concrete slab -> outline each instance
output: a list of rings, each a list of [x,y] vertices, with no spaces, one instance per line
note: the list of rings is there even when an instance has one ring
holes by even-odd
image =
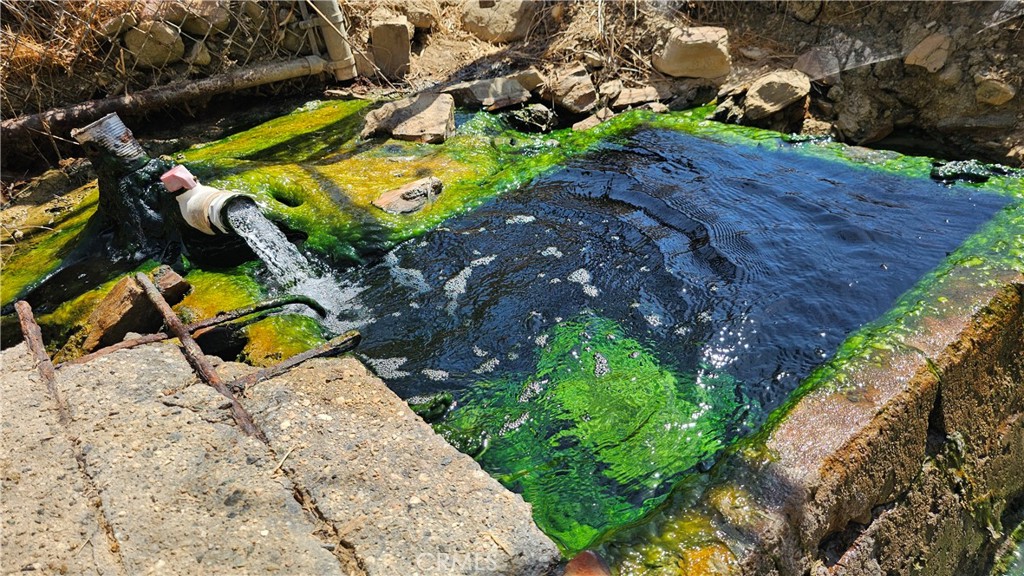
[[[555,545],[533,524],[529,505],[485,473],[475,461],[451,447],[354,358],[310,361],[282,376],[256,385],[244,402],[278,454],[289,454],[284,465],[296,481],[307,488],[326,519],[335,525],[341,538],[359,557],[368,575],[410,575],[506,574],[519,576],[545,573],[560,557]]]
[[[26,346],[22,344],[2,352],[4,377],[0,380],[2,411],[0,419],[0,467],[2,535],[0,542],[0,569],[4,574],[33,571],[50,574],[62,573],[86,575],[124,574],[119,558],[99,523],[99,510],[92,502],[88,479],[76,463],[74,448],[58,421],[56,406],[45,394],[46,387],[39,376]]]

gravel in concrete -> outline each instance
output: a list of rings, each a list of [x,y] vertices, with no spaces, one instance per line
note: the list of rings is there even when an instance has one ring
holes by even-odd
[[[5,574],[23,572],[58,574],[102,575],[123,573],[119,561],[98,521],[99,511],[90,501],[96,494],[90,494],[89,478],[78,468],[73,445],[59,423],[55,404],[47,398],[45,385],[36,370],[26,346],[22,344],[2,352],[3,376],[0,380],[2,415],[0,419],[0,482],[2,486],[0,509],[2,539],[0,543],[0,571]]]
[[[367,574],[385,576],[484,574],[530,575],[547,572],[560,556],[554,544],[532,523],[529,505],[485,473],[475,461],[451,447],[354,358],[312,360],[282,376],[256,385],[244,402],[278,454],[288,454],[285,464],[295,481],[306,487],[320,510],[362,562]]]

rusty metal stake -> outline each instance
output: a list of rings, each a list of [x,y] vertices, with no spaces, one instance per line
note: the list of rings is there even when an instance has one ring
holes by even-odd
[[[241,405],[218,375],[184,325],[164,299],[150,279],[143,273],[138,273],[135,277],[137,281],[143,288],[148,298],[162,315],[169,330],[180,340],[185,357],[202,380],[214,388],[230,401],[233,417],[243,432],[256,437],[265,442],[266,438],[253,422],[250,416]]]
[[[213,317],[184,326],[190,334],[202,329],[208,328],[260,312],[293,304],[305,304],[322,316],[326,313],[321,305],[308,297],[304,296],[285,296],[231,311],[220,313]],[[71,364],[83,364],[96,358],[119,350],[132,348],[142,345],[166,340],[175,337],[170,334],[160,332],[116,343],[70,361],[59,364],[58,368]]]
[[[27,345],[33,356],[40,374],[46,385],[49,393],[57,405],[61,424],[67,424],[71,422],[70,408],[61,395],[56,385],[56,376],[54,366],[45,349],[40,328],[34,317],[30,304],[25,301],[19,301],[14,304],[19,319],[19,323]]]
[[[229,385],[235,393],[242,393],[250,386],[262,381],[270,379],[283,373],[303,362],[312,358],[337,356],[355,348],[361,340],[361,334],[356,331],[349,331],[321,346],[293,356],[275,365],[260,370],[235,380]]]

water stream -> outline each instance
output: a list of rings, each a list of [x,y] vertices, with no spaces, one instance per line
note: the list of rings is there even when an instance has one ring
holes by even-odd
[[[309,261],[275,224],[266,218],[257,203],[249,201],[237,201],[227,205],[226,214],[229,225],[265,264],[271,280],[279,289],[290,294],[311,297],[332,313],[322,320],[328,330],[337,334],[357,326],[341,319],[342,311],[359,314],[360,307],[356,299],[359,289],[345,285],[332,275],[324,273],[319,266]],[[309,311],[302,307],[295,307],[295,311]]]
[[[435,427],[458,447],[477,456],[485,468],[532,503],[538,524],[568,550],[583,549],[611,529],[633,522],[657,505],[683,476],[710,464],[723,447],[758,427],[812,369],[824,362],[850,332],[888,310],[897,298],[1007,202],[1002,198],[842,165],[767,146],[728,146],[673,131],[645,129],[568,165],[525,188],[499,198],[393,251],[378,266],[351,270],[344,275],[350,285],[361,286],[362,317],[348,319],[361,325],[364,359],[403,397],[450,390],[456,407]]]

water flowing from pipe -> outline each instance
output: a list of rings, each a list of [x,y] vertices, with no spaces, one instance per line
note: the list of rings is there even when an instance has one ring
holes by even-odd
[[[310,297],[320,303],[328,313],[322,320],[327,329],[337,334],[358,326],[361,322],[341,320],[342,313],[356,313],[363,308],[356,299],[362,289],[357,286],[343,286],[330,276],[324,275],[290,242],[282,231],[264,216],[258,205],[250,201],[237,201],[228,205],[225,213],[228,222],[233,231],[239,235],[265,264],[275,282],[288,293]]]

